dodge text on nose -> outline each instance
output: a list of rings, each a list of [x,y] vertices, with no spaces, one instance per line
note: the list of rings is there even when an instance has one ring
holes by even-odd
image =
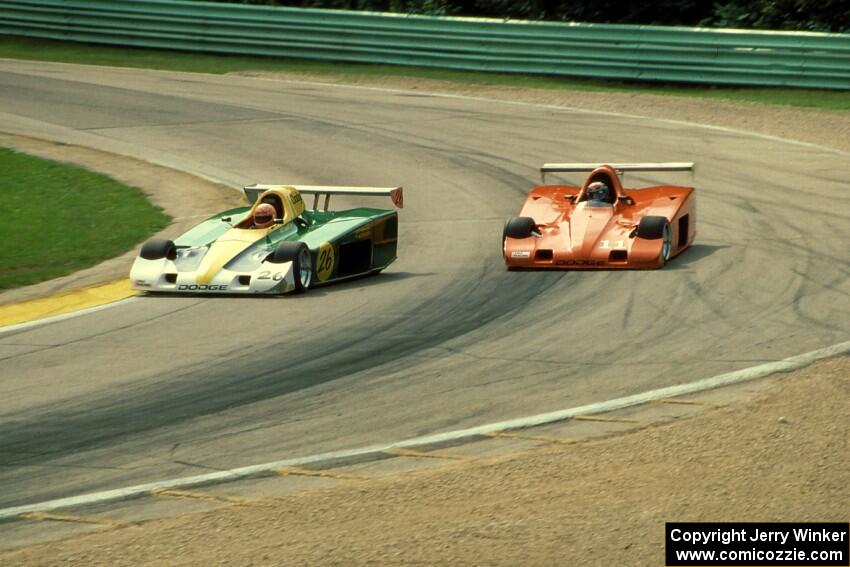
[[[178,288],[178,290],[183,291],[225,291],[228,289],[228,285],[205,285],[185,284],[181,284]]]

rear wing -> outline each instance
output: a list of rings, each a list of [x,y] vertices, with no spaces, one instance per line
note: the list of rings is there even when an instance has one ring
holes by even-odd
[[[320,196],[325,195],[323,210],[328,210],[331,195],[389,196],[396,208],[403,208],[403,187],[363,187],[341,186],[316,186],[294,185],[272,185],[254,184],[243,188],[247,200],[252,204],[256,201],[263,192],[279,187],[292,187],[304,195],[314,195],[313,210],[318,210]]]
[[[676,171],[693,171],[694,167],[694,162],[668,162],[666,163],[611,163],[607,164],[601,163],[549,163],[543,164],[540,169],[542,182],[545,182],[545,175],[549,173],[572,172],[590,172],[604,165],[607,165],[617,171],[619,175],[629,171],[633,172]]]

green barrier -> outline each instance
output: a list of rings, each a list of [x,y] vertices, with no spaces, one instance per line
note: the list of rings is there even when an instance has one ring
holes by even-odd
[[[850,89],[850,34],[700,29],[672,27],[513,21],[467,18],[452,18],[168,0],[0,0],[0,34],[14,35],[114,45],[324,60],[422,66],[466,70],[619,79],[723,84]]]

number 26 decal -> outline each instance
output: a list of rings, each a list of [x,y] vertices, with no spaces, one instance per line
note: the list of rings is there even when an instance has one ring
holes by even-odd
[[[316,267],[316,273],[319,280],[324,281],[331,277],[333,271],[335,256],[333,245],[326,242],[321,245],[317,254]]]
[[[279,281],[282,280],[284,276],[283,272],[277,272],[273,274],[270,271],[266,270],[260,272],[256,278],[260,280],[267,279],[271,279],[275,281]]]

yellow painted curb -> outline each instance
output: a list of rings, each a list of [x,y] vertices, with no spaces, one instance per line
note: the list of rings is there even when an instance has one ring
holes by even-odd
[[[0,305],[0,327],[22,323],[69,313],[110,303],[136,295],[135,291],[131,289],[129,279],[122,279],[108,283],[61,293],[48,297],[30,300],[14,304]]]

